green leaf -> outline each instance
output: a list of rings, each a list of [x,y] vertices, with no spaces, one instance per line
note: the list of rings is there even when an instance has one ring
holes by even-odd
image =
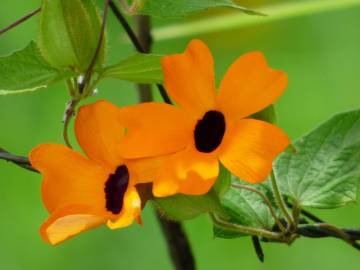
[[[231,187],[221,200],[221,203],[227,214],[230,217],[229,222],[240,225],[271,230],[275,223],[275,221],[268,206],[260,195],[252,191],[239,188]],[[277,209],[271,188],[267,183],[264,183],[256,185],[251,185],[244,182],[233,176],[232,183],[245,185],[260,191],[269,199],[274,209]],[[222,238],[232,238],[244,236],[244,234],[236,233],[217,226],[218,225],[214,224],[214,236]]]
[[[173,18],[186,16],[190,13],[201,11],[205,10],[209,8],[224,7],[234,8],[239,10],[247,14],[252,15],[264,15],[260,13],[241,6],[236,4],[230,0],[137,0],[138,3],[136,5],[140,8],[136,11],[140,14],[144,15],[148,15],[161,18]]]
[[[104,79],[104,77],[109,77],[117,79],[126,80],[133,82],[140,83],[163,83],[163,74],[160,61],[161,57],[162,56],[150,54],[136,54],[124,60],[123,60],[116,64],[106,68],[103,70],[101,75]]]
[[[264,109],[256,113],[251,116],[252,118],[268,122],[269,123],[277,123],[277,116],[275,108],[274,104],[270,105]]]
[[[65,71],[61,72],[54,68],[44,61],[40,54],[35,42],[31,42],[27,47],[8,56],[0,57],[0,95],[17,94],[34,91],[38,89],[45,88],[50,84],[55,82],[61,79],[75,75],[71,72]]]
[[[220,165],[220,170],[218,178],[215,183],[213,187],[219,198],[223,197],[226,194],[229,189],[231,185],[231,174],[221,163]]]
[[[216,192],[212,189],[208,193],[204,195],[194,196],[178,194],[173,196],[162,198],[154,198],[153,203],[162,214],[172,220],[178,221],[182,221],[192,219],[204,213],[209,212],[220,212],[222,211]]]
[[[333,117],[308,134],[296,141],[294,145],[297,150],[296,154],[292,150],[288,150],[279,157],[275,163],[275,174],[278,180],[282,192],[300,205],[318,208],[333,208],[342,206],[355,201],[360,177],[360,110],[340,114]]]
[[[39,47],[44,58],[47,61],[54,67],[59,68],[71,68],[76,71],[84,73],[88,68],[97,48],[102,23],[96,6],[93,0],[43,0],[40,17]],[[97,64],[101,66],[104,61],[105,55],[105,48],[106,40],[104,40],[99,55]]]
[[[286,20],[307,16],[316,16],[328,12],[333,12],[346,9],[356,9],[360,4],[360,0],[312,0],[310,1],[284,1],[280,4],[267,5],[261,8],[264,13],[270,15],[265,17],[260,18],[253,16],[244,16],[235,12],[231,14],[227,13],[214,16],[207,16],[201,19],[189,22],[181,22],[173,24],[166,24],[160,27],[153,29],[152,34],[155,41],[188,37],[195,37],[210,33],[228,31],[240,28],[253,27],[264,24],[268,24],[276,22],[281,23],[285,23]]]

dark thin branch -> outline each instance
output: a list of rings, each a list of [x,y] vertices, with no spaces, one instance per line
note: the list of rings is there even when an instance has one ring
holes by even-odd
[[[261,262],[264,262],[264,254],[259,238],[257,236],[253,236],[251,237],[254,248],[258,258]]]
[[[317,223],[327,223],[310,212],[306,210],[302,209],[301,208],[300,212],[302,215],[313,221]],[[290,202],[289,203],[287,199],[286,202],[285,200],[287,206],[292,209],[293,207],[293,206]]]
[[[151,50],[152,38],[150,33],[151,25],[150,17],[146,16],[137,16],[135,17],[136,23],[138,36],[139,38],[137,41],[139,46],[144,52],[145,53],[149,53]],[[141,103],[142,102],[149,102],[153,100],[153,94],[152,96],[151,86],[148,84],[139,84],[138,86],[138,90]]]
[[[0,159],[3,160],[14,163],[15,164],[23,168],[34,172],[38,172],[37,170],[32,167],[27,157],[19,156],[12,154],[4,149],[2,148],[0,148]]]
[[[160,216],[158,212],[156,214],[160,224],[163,232],[166,238],[170,254],[174,264],[176,270],[195,270],[196,268],[194,258],[192,254],[191,247],[186,235],[180,223],[174,222],[167,220]]]
[[[132,30],[130,26],[117,7],[115,3],[111,0],[109,0],[109,5],[113,13],[117,19],[123,27],[130,39],[133,45],[139,53],[146,53],[145,47],[143,47],[133,30]],[[162,84],[157,84],[157,87],[164,101],[168,104],[172,104],[171,100],[167,94],[165,89]]]
[[[39,8],[33,11],[21,18],[16,21],[8,26],[0,30],[0,35],[1,35],[10,30],[14,28],[22,23],[26,21],[41,11],[41,8]]]
[[[88,68],[83,79],[79,84],[79,91],[82,95],[84,90],[91,80],[92,74],[100,53],[101,49],[103,45],[107,19],[108,16],[109,0],[105,0],[103,13],[101,29],[99,35],[97,46]],[[63,133],[63,137],[65,142],[68,147],[72,148],[71,144],[69,139],[68,132],[69,125],[71,120],[75,114],[76,107],[82,98],[75,98],[73,97],[68,103],[65,111],[63,120],[64,124]]]
[[[126,20],[123,16],[120,11],[117,7],[115,3],[111,0],[109,1],[109,5],[113,13],[117,19],[123,27],[126,33],[130,39],[132,43],[138,52],[142,53],[146,53],[146,51],[144,50],[137,37]]]
[[[175,268],[178,270],[195,270],[195,263],[190,244],[181,224],[176,222],[170,221],[162,217],[159,212],[155,210],[159,222],[167,242],[168,250]],[[150,32],[151,26],[150,17],[143,16],[136,17],[137,30],[139,38],[136,42],[145,54],[151,51],[152,40]],[[143,102],[149,102],[153,100],[151,90],[151,86],[148,84],[140,84],[138,86],[140,101]],[[133,33],[129,27],[131,33]]]
[[[103,45],[107,19],[108,16],[109,0],[105,0],[103,13],[101,30],[100,30],[98,42],[97,47],[92,59],[86,72],[83,81],[80,83],[79,90],[81,94],[89,82],[91,78],[92,73],[98,59],[101,49]]]
[[[321,224],[299,226],[297,233],[302,236],[312,238],[319,238],[332,237],[344,240],[358,250],[360,250],[360,245],[356,241],[360,241],[360,229],[343,229],[337,228],[331,225],[323,223],[319,223]]]

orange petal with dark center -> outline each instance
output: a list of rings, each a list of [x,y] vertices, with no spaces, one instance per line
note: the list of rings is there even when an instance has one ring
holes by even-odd
[[[78,142],[88,157],[105,167],[109,167],[112,171],[120,164],[122,163],[119,146],[120,146],[120,142],[124,135],[125,128],[121,125],[119,115],[120,109],[114,105],[106,101],[99,101],[94,104],[82,106],[79,110],[75,122],[75,131]]]
[[[174,99],[177,104],[189,112],[196,115],[196,118],[200,118],[205,112],[215,107],[216,101],[214,66],[212,55],[206,44],[199,40],[192,40],[184,53],[162,57],[162,66],[164,74],[164,84],[169,95]]]
[[[287,86],[288,81],[286,73],[282,71],[273,69],[269,67],[262,53],[258,52],[252,52],[244,55],[237,59],[229,68],[221,82],[219,90],[218,101],[218,105],[227,118],[237,120],[246,117],[259,111],[276,101],[278,97],[282,95]]]
[[[219,173],[219,168],[217,159],[215,155],[201,153],[192,147],[188,147],[187,149],[173,155],[169,159],[160,170],[157,178],[153,184],[153,192],[155,197],[162,197],[174,195],[176,193],[181,193],[191,195],[199,195],[207,193],[214,183]]]
[[[222,164],[230,171],[241,179],[250,183],[258,183],[264,181],[271,171],[272,167],[272,163],[276,156],[282,152],[290,143],[288,136],[279,128],[274,125],[259,120],[247,119],[239,120],[235,125],[228,127],[223,141],[219,151],[219,158]]]
[[[185,148],[188,143],[192,139],[195,122],[182,110],[174,106],[162,103],[150,102],[122,108],[121,113],[122,121],[127,129],[127,133],[124,139],[121,143],[121,153],[124,158],[132,159],[136,158],[151,157],[168,154],[176,152]]]
[[[43,239],[50,244],[55,245],[75,236],[80,233],[99,226],[106,223],[107,218],[97,215],[88,208],[89,207],[78,205],[68,205],[70,206],[63,207],[53,212],[46,222],[42,225],[40,229],[40,233]]]
[[[42,197],[45,205],[49,212],[53,212],[54,210],[70,204],[76,204],[92,206],[100,211],[105,211],[105,206],[104,183],[108,179],[110,172],[107,172],[93,161],[87,159],[77,152],[65,146],[58,144],[41,144],[30,152],[30,161],[33,167],[40,171],[44,178],[42,185]]]

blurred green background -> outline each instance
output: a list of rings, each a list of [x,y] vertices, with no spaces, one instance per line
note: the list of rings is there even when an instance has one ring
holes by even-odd
[[[214,53],[218,81],[229,64],[245,51],[260,50],[264,52],[272,66],[286,71],[289,75],[289,88],[277,105],[281,126],[295,139],[335,113],[360,107],[360,7],[292,19],[251,27],[196,36],[208,43]],[[122,230],[111,231],[104,227],[85,233],[57,247],[50,246],[42,241],[38,233],[39,225],[48,217],[40,198],[40,176],[0,160],[0,269],[9,270],[68,269],[108,270],[117,269],[172,269],[164,240],[151,208],[147,206],[143,218],[145,224],[143,228],[136,225]],[[206,215],[185,223],[199,269],[282,269],[355,270],[360,268],[360,253],[341,241],[332,239],[313,240],[309,239],[300,239],[291,246],[264,243],[266,258],[264,265],[258,261],[248,238],[231,240],[213,239],[210,220]],[[0,145],[14,153],[25,154],[37,144],[47,142],[61,142],[62,116],[68,96],[64,84],[60,83],[46,90],[17,96],[0,96]],[[86,102],[92,102],[106,97],[118,106],[137,102],[137,92],[132,84],[118,81],[108,81],[99,86],[99,94]],[[7,54],[16,49],[22,48],[37,35],[37,17],[0,37],[0,54]],[[341,226],[360,227],[360,205],[350,205],[342,209],[313,211],[327,221]],[[0,28],[12,22],[40,4],[39,0],[0,1]],[[110,63],[129,55],[133,50],[122,34],[122,29],[110,15],[109,34]],[[182,52],[190,38],[163,41],[155,43],[154,51],[160,53]],[[243,2],[251,6],[276,2],[285,3],[290,1],[249,1]],[[216,11],[193,16],[189,19],[216,15]],[[167,21],[155,21],[154,25],[165,25]]]

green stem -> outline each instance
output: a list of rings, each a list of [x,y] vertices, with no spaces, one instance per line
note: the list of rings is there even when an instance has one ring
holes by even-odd
[[[294,224],[292,219],[289,213],[285,203],[281,194],[279,188],[277,184],[276,178],[273,171],[271,173],[271,181],[274,194],[279,207],[283,213],[288,223],[288,225],[292,226]]]
[[[347,233],[333,225],[324,223],[322,224],[315,224],[315,226],[329,230],[335,233],[338,237],[358,250],[360,250],[360,245],[355,241],[350,239],[349,235]]]
[[[234,232],[261,237],[264,237],[268,239],[280,241],[283,241],[283,235],[279,233],[269,231],[264,229],[258,228],[249,227],[238,224],[231,223],[223,220],[216,215],[211,213],[211,217],[214,223],[220,227]]]
[[[245,189],[252,192],[257,193],[263,200],[267,205],[270,211],[270,212],[274,219],[277,225],[282,232],[286,232],[286,229],[277,216],[275,211],[270,201],[266,196],[265,194],[258,190],[249,186],[244,185],[240,184],[234,184],[234,182],[231,186],[235,188],[241,189]]]
[[[153,30],[154,39],[157,41],[177,38],[227,30],[243,27],[249,27],[274,22],[297,17],[306,16],[360,6],[360,0],[310,0],[306,1],[295,1],[285,4],[279,4],[261,8],[261,11],[269,16],[264,17],[244,15],[237,12],[234,13],[208,17],[204,19],[190,22],[164,26]]]
[[[298,203],[296,203],[293,205],[293,209],[292,214],[295,227],[295,231],[297,229],[299,222],[300,215],[301,211],[301,209]]]

